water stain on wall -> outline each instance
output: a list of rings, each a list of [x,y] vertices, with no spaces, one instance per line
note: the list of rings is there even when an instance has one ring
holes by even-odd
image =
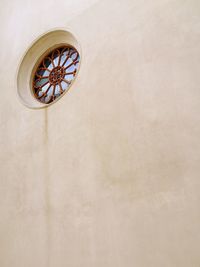
[[[46,109],[44,109],[44,185],[45,191],[44,189],[45,209],[46,229],[46,255],[47,253],[46,262],[46,266],[50,266],[50,259],[51,241],[51,217],[50,198],[50,185],[49,166],[49,148],[48,150],[49,143],[48,124],[48,110]]]

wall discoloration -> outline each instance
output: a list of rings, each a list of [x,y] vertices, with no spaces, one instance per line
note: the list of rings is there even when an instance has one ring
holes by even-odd
[[[50,267],[51,247],[52,240],[51,239],[51,230],[52,232],[51,225],[51,221],[52,219],[51,212],[52,214],[51,203],[50,189],[51,185],[50,175],[49,166],[49,135],[48,130],[49,132],[48,125],[48,110],[47,108],[43,110],[44,114],[44,167],[44,185],[45,205],[45,209],[46,229],[46,267]]]

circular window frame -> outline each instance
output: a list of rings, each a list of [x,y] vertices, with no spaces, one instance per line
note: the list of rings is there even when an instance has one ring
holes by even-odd
[[[72,33],[66,30],[62,29],[55,29],[57,30],[50,31],[44,34],[34,41],[27,51],[22,59],[17,72],[17,90],[19,98],[21,103],[27,107],[33,109],[37,109],[46,108],[57,102],[59,100],[68,92],[74,84],[78,77],[81,65],[81,58],[82,60],[81,52],[81,48],[77,40]],[[53,101],[49,103],[44,103],[38,100],[34,94],[32,84],[33,86],[33,81],[35,73],[39,65],[44,57],[50,53],[55,49],[62,46],[66,46],[71,47],[76,49],[78,53],[80,58],[79,63],[76,74],[72,82],[66,90],[58,97]]]
[[[30,86],[32,95],[39,103],[43,103],[46,105],[52,104],[59,100],[62,97],[69,91],[72,86],[74,82],[77,77],[79,71],[80,65],[80,56],[79,51],[72,45],[68,45],[70,44],[62,43],[64,44],[59,44],[55,45],[47,50],[44,54],[39,57],[32,71],[30,79]],[[55,50],[62,47],[66,47],[71,48],[76,50],[79,56],[79,65],[78,65],[76,74],[73,79],[72,81],[66,90],[58,97],[51,102],[49,103],[45,103],[39,100],[34,92],[33,87],[33,83],[35,76],[35,74],[38,68],[42,62],[45,57],[49,54],[53,52]]]

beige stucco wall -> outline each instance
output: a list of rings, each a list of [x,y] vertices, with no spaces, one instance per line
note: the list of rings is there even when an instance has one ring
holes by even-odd
[[[200,219],[200,95],[199,87],[200,83],[200,2],[196,0],[109,0],[93,1],[73,0],[13,1],[1,0],[0,6],[1,38],[0,59],[1,63],[0,136],[0,267],[158,267],[200,267],[200,235],[199,231]],[[31,110],[21,104],[18,98],[16,86],[16,74],[19,62],[27,49],[34,40],[53,28],[66,28],[76,35],[82,50],[82,62],[80,72],[74,85],[68,93],[54,105],[44,110]]]

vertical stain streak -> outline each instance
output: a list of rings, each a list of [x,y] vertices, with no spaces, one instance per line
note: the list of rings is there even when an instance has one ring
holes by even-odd
[[[46,267],[50,267],[50,251],[51,239],[50,241],[51,234],[50,215],[50,188],[49,169],[49,149],[48,145],[49,141],[48,130],[48,113],[47,109],[44,109],[44,198],[45,204],[44,202],[45,208],[45,214],[44,214],[46,222]]]

